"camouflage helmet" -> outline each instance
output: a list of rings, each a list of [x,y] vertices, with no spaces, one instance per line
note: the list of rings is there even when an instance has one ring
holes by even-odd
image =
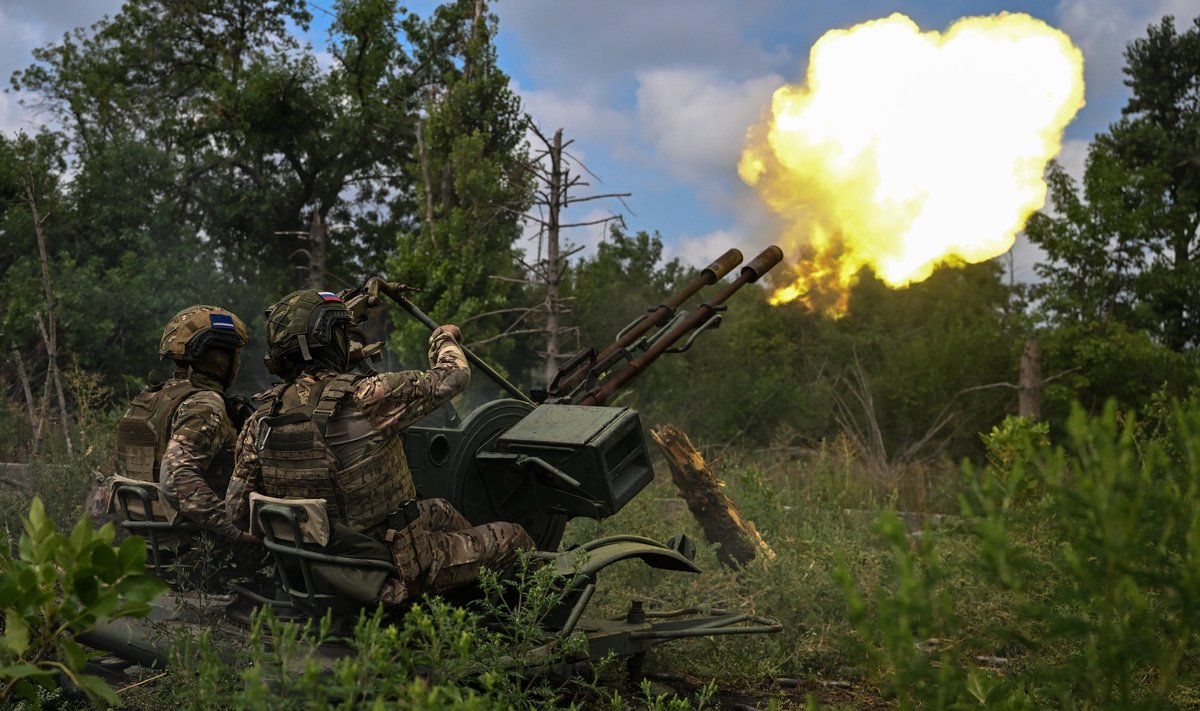
[[[346,328],[336,328],[343,324],[347,327],[352,323],[352,316],[338,295],[331,292],[308,289],[293,292],[266,310],[267,341],[268,351],[266,361],[268,369],[276,374],[290,367],[302,367],[307,363],[319,362],[339,370],[346,368],[348,357],[348,343],[345,337]]]
[[[248,339],[246,326],[234,313],[218,307],[205,305],[194,305],[180,311],[168,322],[164,330],[159,349],[160,356],[184,363],[194,362],[210,347],[224,347],[236,350],[245,345]]]

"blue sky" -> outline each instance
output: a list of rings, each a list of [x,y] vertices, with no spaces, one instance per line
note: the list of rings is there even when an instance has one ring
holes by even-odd
[[[1007,12],[1026,12],[1066,32],[1084,52],[1087,104],[1067,130],[1062,162],[1075,173],[1081,171],[1088,141],[1117,118],[1127,95],[1120,72],[1124,45],[1166,14],[1174,14],[1182,27],[1200,13],[1200,0],[869,0],[832,2],[768,0],[656,0],[599,2],[580,0],[501,0],[490,5],[501,21],[497,55],[534,119],[548,132],[563,127],[576,155],[605,182],[598,190],[634,193],[626,202],[633,215],[616,202],[606,207],[625,213],[630,230],[660,231],[671,255],[702,263],[735,244],[748,251],[773,240],[774,220],[737,177],[735,167],[745,129],[759,117],[772,91],[784,82],[798,82],[804,74],[809,48],[823,33],[901,11],[925,30],[944,30],[959,17]],[[5,76],[31,62],[29,50],[119,8],[118,0],[0,0],[0,73]],[[0,95],[0,131],[33,126],[38,120],[16,105],[16,96]],[[1018,278],[1027,278],[1039,254],[1019,241],[1014,259]],[[603,236],[600,228],[583,228],[570,235],[574,242],[590,246]],[[589,220],[600,204],[579,205],[572,221]],[[437,3],[422,0],[407,7],[424,16]],[[319,27],[328,20],[317,9],[314,45],[322,44]],[[316,6],[331,9],[334,0],[318,0]]]

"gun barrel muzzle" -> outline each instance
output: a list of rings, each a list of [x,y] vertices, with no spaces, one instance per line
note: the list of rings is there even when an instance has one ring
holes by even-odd
[[[782,261],[784,255],[780,247],[775,245],[771,245],[764,250],[742,268],[742,274],[744,275],[749,271],[751,275],[748,281],[752,283],[756,281]]]
[[[709,284],[713,284],[723,278],[733,270],[743,259],[742,253],[737,248],[731,248],[702,271],[705,274],[710,277]]]

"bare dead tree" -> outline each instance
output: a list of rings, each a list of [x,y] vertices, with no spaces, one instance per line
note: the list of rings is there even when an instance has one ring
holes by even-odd
[[[56,392],[67,456],[73,456],[74,452],[70,432],[70,422],[58,366],[58,353],[56,310],[44,224],[50,213],[43,214],[41,200],[47,176],[38,175],[32,163],[27,161],[18,167],[24,201],[32,216],[38,249],[46,311],[46,325],[38,317],[38,325],[47,350],[48,366],[44,398],[52,387]]]
[[[1042,353],[1037,335],[1032,333],[1027,338],[1022,351],[1019,374],[1017,383],[999,382],[973,387],[962,392],[988,389],[1003,388],[1018,390],[1018,415],[1033,420],[1040,420],[1041,394],[1046,384],[1077,371],[1079,367],[1070,368],[1047,377],[1042,376]]]
[[[309,235],[310,246],[309,253],[310,258],[308,280],[308,288],[315,289],[326,289],[327,245],[327,230],[319,209],[314,209]]]
[[[549,203],[547,212],[549,220],[546,225],[546,339],[546,382],[550,383],[558,370],[560,314],[559,291],[562,268],[559,255],[560,249],[559,219],[562,200],[564,196],[562,185],[563,174],[562,159],[563,130],[560,128],[555,131],[551,148],[551,169],[548,190]]]
[[[1032,333],[1027,339],[1021,356],[1018,389],[1018,415],[1033,420],[1040,420],[1041,392],[1044,384],[1041,367],[1042,361],[1042,353],[1037,335]]]
[[[60,372],[57,366],[57,346],[52,344],[54,338],[50,336],[41,316],[41,314],[37,314],[36,321],[40,333],[50,355],[43,393],[42,413],[46,412],[48,399],[53,389],[55,393],[60,415],[60,423],[68,456],[73,456],[73,444],[70,434],[70,422]],[[46,420],[43,415],[42,421]]]
[[[602,226],[614,222],[624,225],[623,216],[615,213],[595,219],[564,223],[562,212],[573,204],[606,199],[622,199],[631,193],[608,193],[577,196],[572,190],[590,186],[583,175],[573,172],[573,167],[594,176],[585,166],[566,151],[573,141],[563,139],[563,129],[558,128],[550,138],[533,122],[529,121],[529,130],[541,145],[533,154],[528,167],[537,179],[535,210],[523,216],[525,220],[537,225],[537,259],[531,263],[524,263],[527,274],[524,284],[543,287],[543,299],[537,304],[518,310],[515,318],[505,331],[492,339],[521,334],[540,333],[544,336],[545,374],[547,384],[556,376],[562,351],[562,337],[573,332],[578,335],[577,328],[567,325],[570,299],[561,296],[561,287],[569,259],[583,248],[564,243],[564,231],[589,226]]]

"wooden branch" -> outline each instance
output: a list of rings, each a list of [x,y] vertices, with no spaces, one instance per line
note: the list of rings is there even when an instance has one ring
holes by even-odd
[[[38,250],[47,314],[48,327],[44,325],[39,313],[37,322],[47,349],[49,364],[47,376],[47,385],[53,384],[57,392],[57,398],[61,414],[65,447],[69,457],[74,457],[73,445],[70,435],[70,427],[61,380],[58,370],[58,356],[57,335],[55,314],[56,308],[50,273],[47,243],[44,227],[45,217],[41,215],[38,197],[34,191],[34,177],[31,166],[23,180],[24,196],[33,219]],[[48,397],[48,389],[44,392],[44,397]]]
[[[586,202],[599,199],[606,199],[613,198],[628,197],[633,194],[629,192],[623,193],[612,193],[591,195],[577,198],[570,198],[564,202],[564,206],[571,204],[582,202]]]
[[[966,388],[955,393],[959,395],[971,392],[990,389],[1002,388],[1017,389],[1018,385],[1008,382],[998,382]]]
[[[61,375],[57,367],[56,358],[51,355],[47,374],[48,388],[51,383],[55,388],[60,414],[60,421],[66,450],[69,457],[73,457],[74,453],[73,443],[70,434],[70,422],[65,400],[64,391],[62,385]],[[46,342],[48,348],[52,348],[47,331],[40,314],[37,314],[37,323],[42,336]]]
[[[529,329],[520,329],[511,331],[507,331],[485,339],[470,342],[466,347],[473,349],[483,345],[510,337],[519,335],[536,334],[540,334],[544,333],[544,329],[538,328],[533,328]]]
[[[700,524],[708,541],[721,546],[716,553],[722,565],[732,568],[740,568],[759,556],[768,561],[775,560],[776,554],[757,531],[752,521],[743,518],[732,500],[723,490],[724,485],[711,470],[685,433],[673,426],[660,424],[651,429],[651,436],[666,458],[679,494],[687,502],[689,509]]]
[[[568,228],[588,226],[607,223],[616,220],[623,220],[619,215],[613,215],[604,218],[595,220],[575,223],[568,223],[559,225],[560,228]]]
[[[14,349],[12,353],[28,411],[31,427],[31,433],[36,433],[38,429],[37,422],[36,407],[27,373],[24,366],[23,360],[18,350]],[[37,450],[37,440],[35,436],[32,445],[32,450],[35,454]]]
[[[1060,372],[1052,376],[1043,379],[1043,384],[1045,384],[1066,376],[1077,371],[1081,370],[1082,366],[1078,366]]]
[[[528,311],[536,307],[515,307],[513,308],[499,309],[473,315],[461,321],[462,324],[464,324],[490,316],[506,313],[523,312]]]

